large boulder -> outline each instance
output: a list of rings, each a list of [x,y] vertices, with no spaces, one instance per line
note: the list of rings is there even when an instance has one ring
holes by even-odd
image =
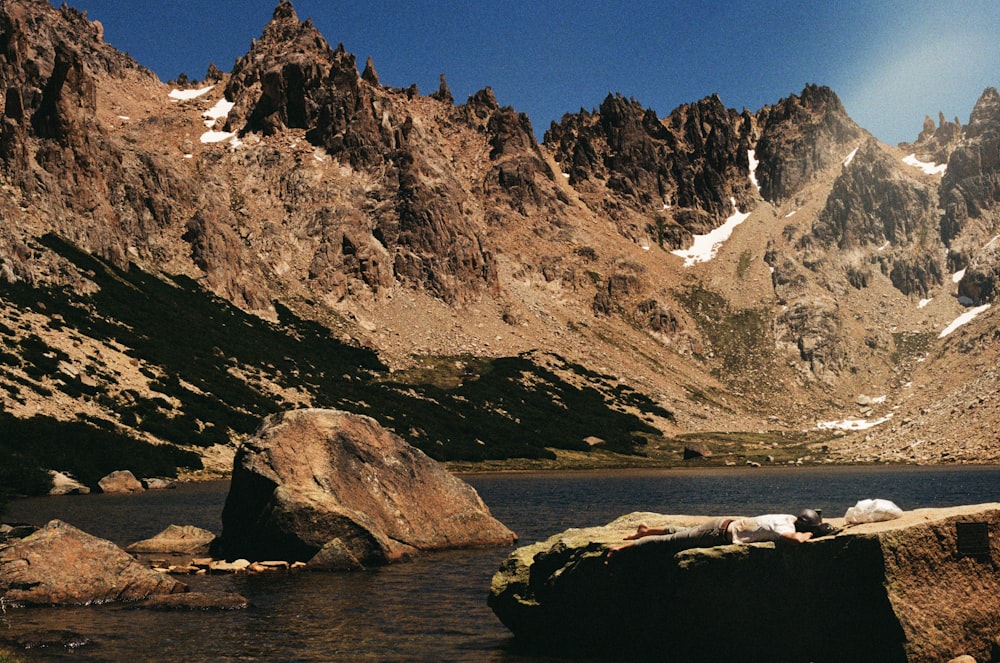
[[[307,561],[334,540],[340,560],[354,558],[358,565],[386,563],[422,551],[451,548],[513,544],[517,537],[493,516],[472,487],[447,472],[445,468],[370,418],[334,410],[300,409],[269,417],[255,436],[242,445],[235,458],[231,485],[223,513],[223,530],[213,552],[226,558],[269,559]]]
[[[154,595],[180,593],[187,590],[187,586],[166,575],[152,571],[139,563],[129,554],[111,542],[88,534],[59,520],[53,520],[35,533],[0,548],[0,600],[9,605],[68,605],[140,600]]]
[[[624,658],[681,661],[922,662],[943,661],[966,654],[985,662],[1000,639],[1000,576],[996,572],[1000,540],[990,539],[986,555],[961,555],[957,544],[959,523],[985,523],[986,532],[1000,527],[1000,503],[974,506],[909,511],[897,520],[852,526],[835,535],[803,543],[767,543],[688,550],[672,556],[653,545],[627,549],[605,564],[605,552],[643,520],[650,524],[688,526],[705,519],[635,513],[601,527],[569,530],[542,542],[514,550],[494,576],[488,602],[501,621],[523,642],[563,653],[602,650]]]

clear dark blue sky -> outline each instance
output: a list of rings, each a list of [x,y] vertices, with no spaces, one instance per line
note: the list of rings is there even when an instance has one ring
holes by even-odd
[[[538,135],[565,113],[597,107],[609,92],[620,92],[665,116],[677,106],[718,92],[726,106],[755,111],[814,82],[833,88],[856,121],[888,144],[916,139],[926,115],[967,120],[973,105],[986,87],[1000,87],[1000,3],[995,0],[751,1],[608,0],[604,1],[420,0],[300,0],[293,2],[300,19],[310,18],[332,46],[342,42],[362,66],[370,55],[383,84],[401,87],[416,83],[424,94],[436,90],[442,72],[459,104],[482,87],[491,86],[499,101],[529,115]],[[121,0],[68,0],[70,4],[104,25],[106,41],[131,55],[166,82],[182,72],[201,79],[211,61],[227,72],[267,23],[278,0],[166,0],[158,3]]]

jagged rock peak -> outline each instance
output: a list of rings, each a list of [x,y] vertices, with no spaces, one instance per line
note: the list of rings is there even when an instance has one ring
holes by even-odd
[[[925,117],[922,130],[918,136],[917,143],[935,139],[940,136],[943,132],[949,134],[949,136],[958,135],[961,129],[961,121],[956,117],[952,123],[945,119],[943,112],[939,112],[937,125],[929,115]]]
[[[119,77],[129,70],[138,70],[152,78],[153,74],[137,63],[128,55],[120,52],[104,42],[102,25],[87,18],[86,14],[63,4],[58,10],[45,0],[0,0],[0,61],[13,66],[1,76],[11,76],[16,69],[25,75],[32,71],[38,76],[47,76],[51,71],[51,62],[55,49],[61,45],[64,51],[70,51],[94,73],[102,72]],[[24,66],[32,60],[39,66]]]
[[[229,116],[229,130],[244,132],[251,131],[271,134],[283,127],[312,129],[329,118],[323,117],[323,107],[338,103],[344,95],[356,96],[360,81],[354,56],[346,52],[342,44],[334,51],[310,21],[300,22],[290,4],[284,1],[275,9],[274,18],[265,26],[260,40],[255,40],[249,52],[236,61],[225,94],[235,105]]]
[[[491,87],[487,86],[468,98],[468,103],[471,104],[488,107],[494,109],[498,109],[499,105],[497,101],[494,93]]]
[[[766,106],[758,112],[756,118],[761,133],[756,148],[756,155],[760,163],[757,174],[762,196],[771,202],[785,200],[797,191],[817,172],[842,161],[866,134],[848,115],[838,96],[828,87],[808,83],[800,95],[791,95],[772,106]]]
[[[281,0],[274,10],[272,16],[272,21],[277,21],[288,20],[298,22],[298,18],[293,6],[292,3],[287,0]]]
[[[366,65],[361,78],[373,86],[381,86],[377,72],[374,67],[372,58],[369,56],[366,61]]]
[[[826,246],[836,245],[841,249],[851,249],[864,246],[881,246],[887,241],[896,246],[911,243],[929,232],[927,225],[934,217],[934,202],[929,190],[920,183],[901,176],[897,160],[885,152],[874,137],[869,137],[858,149],[848,166],[844,166],[812,231],[812,236]]]
[[[952,122],[947,121],[943,114],[939,112],[939,118],[937,126],[930,116],[925,118],[922,130],[915,143],[901,143],[900,147],[914,152],[920,160],[933,163],[947,163],[951,153],[955,147],[962,138],[963,130],[961,123],[957,118]]]
[[[970,115],[970,119],[967,130],[969,137],[975,137],[987,130],[1000,128],[1000,95],[996,88],[988,87],[983,93],[975,105]]]
[[[454,103],[454,98],[447,84],[444,73],[440,73],[440,82],[438,90],[430,95],[432,98],[449,103]]]
[[[987,88],[975,105],[961,140],[950,156],[940,189],[940,205],[945,211],[941,221],[941,237],[949,247],[948,264],[952,272],[967,267],[975,254],[979,253],[996,233],[996,225],[990,222],[992,210],[1000,200],[1000,158],[996,146],[1000,136],[1000,95],[995,88]],[[984,223],[970,223],[970,219],[983,219]],[[972,299],[977,302],[982,298],[977,294]],[[990,264],[996,265],[995,258],[990,258]]]
[[[584,192],[600,197],[610,190],[621,197],[622,203],[645,214],[659,212],[669,206],[675,209],[671,214],[684,230],[679,234],[671,232],[675,240],[683,241],[683,233],[702,233],[732,212],[731,198],[742,208],[753,201],[747,167],[748,129],[736,111],[726,109],[717,95],[678,107],[664,120],[635,100],[618,94],[608,94],[597,111],[564,116],[559,124],[553,123],[545,137],[570,184]]]
[[[275,9],[271,20],[264,28],[261,38],[253,43],[251,53],[265,48],[270,49],[280,47],[289,52],[319,52],[330,53],[329,45],[312,23],[311,19],[300,21],[291,3],[286,0],[282,0]]]

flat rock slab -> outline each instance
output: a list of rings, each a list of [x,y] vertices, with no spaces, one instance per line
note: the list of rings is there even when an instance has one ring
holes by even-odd
[[[190,525],[181,526],[177,525],[170,525],[164,530],[151,538],[133,543],[126,548],[127,552],[153,554],[157,553],[172,554],[198,554],[208,552],[209,546],[215,538],[215,534],[210,531]]]
[[[494,576],[488,601],[497,616],[522,642],[565,655],[601,651],[631,660],[686,661],[901,662],[935,663],[968,654],[981,661],[991,660],[993,644],[1000,641],[1000,504],[909,511],[896,520],[851,526],[836,535],[800,544],[767,543],[688,550],[672,555],[653,545],[627,549],[605,564],[605,552],[639,524],[691,526],[706,520],[699,517],[634,513],[601,527],[568,530],[547,540],[514,550]],[[984,523],[990,535],[986,554],[972,557],[959,553],[957,532],[961,523]]]

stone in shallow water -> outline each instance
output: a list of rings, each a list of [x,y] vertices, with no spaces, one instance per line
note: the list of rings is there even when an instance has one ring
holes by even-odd
[[[146,568],[126,552],[111,542],[88,534],[59,520],[53,520],[33,534],[0,549],[0,595],[7,604],[53,605],[84,604],[137,600],[156,594],[168,594],[186,591],[186,585],[174,579]]]
[[[136,542],[128,546],[125,550],[135,553],[173,553],[194,554],[207,552],[210,544],[215,538],[215,534],[207,530],[193,526],[170,525],[164,530],[151,538]]]
[[[97,484],[103,493],[120,493],[143,492],[145,489],[139,480],[128,470],[119,470],[109,474],[101,479]]]
[[[224,508],[222,534],[213,547],[215,557],[309,561],[329,543],[339,538],[341,547],[361,565],[384,564],[425,551],[477,546],[508,545],[516,541],[516,535],[493,517],[475,489],[371,418],[335,410],[299,409],[268,418],[255,437],[246,441],[236,454],[229,494]]]

